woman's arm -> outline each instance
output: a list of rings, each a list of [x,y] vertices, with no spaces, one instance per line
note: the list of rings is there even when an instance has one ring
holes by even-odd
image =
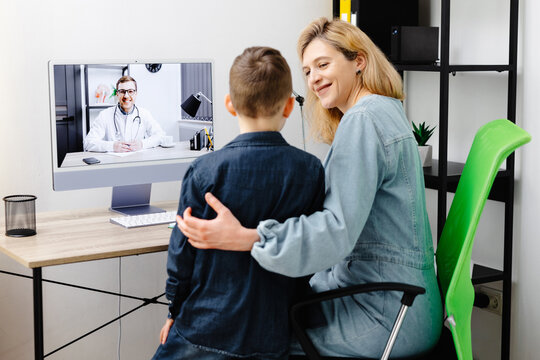
[[[214,196],[210,193],[206,193],[204,198],[217,214],[216,218],[209,220],[199,219],[191,215],[191,208],[187,207],[183,214],[183,218],[177,215],[177,222],[178,226],[185,236],[189,238],[189,242],[195,247],[202,249],[217,249],[237,251],[250,251],[254,243],[260,240],[256,230],[243,227],[230,210],[226,207]]]
[[[228,209],[215,197],[208,192],[205,197],[208,203],[217,213],[216,219],[206,220],[192,216],[190,207],[185,209],[183,217],[177,216],[177,224],[192,246],[202,249],[217,249],[235,251],[251,251],[254,258],[266,269],[282,274],[295,277],[307,275],[322,270],[335,264],[351,252],[354,241],[347,241],[349,237],[343,222],[339,220],[328,210],[317,212],[308,217],[292,218],[281,224],[273,220],[264,221],[257,229],[245,228]],[[305,245],[303,239],[313,239],[313,245]]]

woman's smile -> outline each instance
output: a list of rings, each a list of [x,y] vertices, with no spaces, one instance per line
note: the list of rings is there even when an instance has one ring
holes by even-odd
[[[315,91],[318,97],[324,96],[329,90],[329,87],[333,84],[324,84],[326,85],[319,86]]]

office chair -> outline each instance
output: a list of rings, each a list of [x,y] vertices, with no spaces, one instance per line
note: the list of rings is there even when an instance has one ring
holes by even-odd
[[[461,175],[436,251],[437,272],[446,314],[445,324],[450,330],[456,356],[451,356],[460,360],[472,360],[471,327],[471,317],[474,299],[474,290],[470,276],[470,264],[473,240],[480,217],[496,175],[502,163],[514,150],[530,141],[532,136],[508,120],[501,119],[489,122],[480,128],[476,134]],[[371,288],[370,284],[361,285],[319,293],[310,299],[294,305],[291,309],[290,314],[292,327],[307,357],[291,356],[290,359],[339,359],[320,356],[299,322],[299,314],[302,308],[313,303],[367,291],[379,291],[378,286],[383,286],[382,290],[397,290],[399,284],[385,284],[377,283]],[[424,292],[416,288],[408,290],[408,285],[404,285],[401,291],[405,291],[400,310],[381,359],[387,359],[390,353],[403,319],[402,312],[404,306],[411,306],[415,296]],[[418,356],[416,359],[435,359],[448,358],[447,348],[440,341],[438,346],[428,354]]]

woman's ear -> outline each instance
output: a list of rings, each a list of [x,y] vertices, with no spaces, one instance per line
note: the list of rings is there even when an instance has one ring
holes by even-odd
[[[359,52],[355,60],[356,64],[357,71],[359,70],[364,71],[365,68],[367,64],[367,60],[365,54]]]
[[[227,94],[225,97],[225,106],[229,113],[234,116],[238,116],[237,115],[236,111],[232,103],[231,99],[230,94]]]

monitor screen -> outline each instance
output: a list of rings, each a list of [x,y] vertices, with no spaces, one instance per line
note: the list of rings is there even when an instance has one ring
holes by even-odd
[[[181,60],[169,62],[127,61],[49,61],[49,72],[51,113],[51,134],[54,190],[68,190],[101,187],[125,188],[158,182],[181,180],[191,161],[213,149],[213,62],[208,60]]]

